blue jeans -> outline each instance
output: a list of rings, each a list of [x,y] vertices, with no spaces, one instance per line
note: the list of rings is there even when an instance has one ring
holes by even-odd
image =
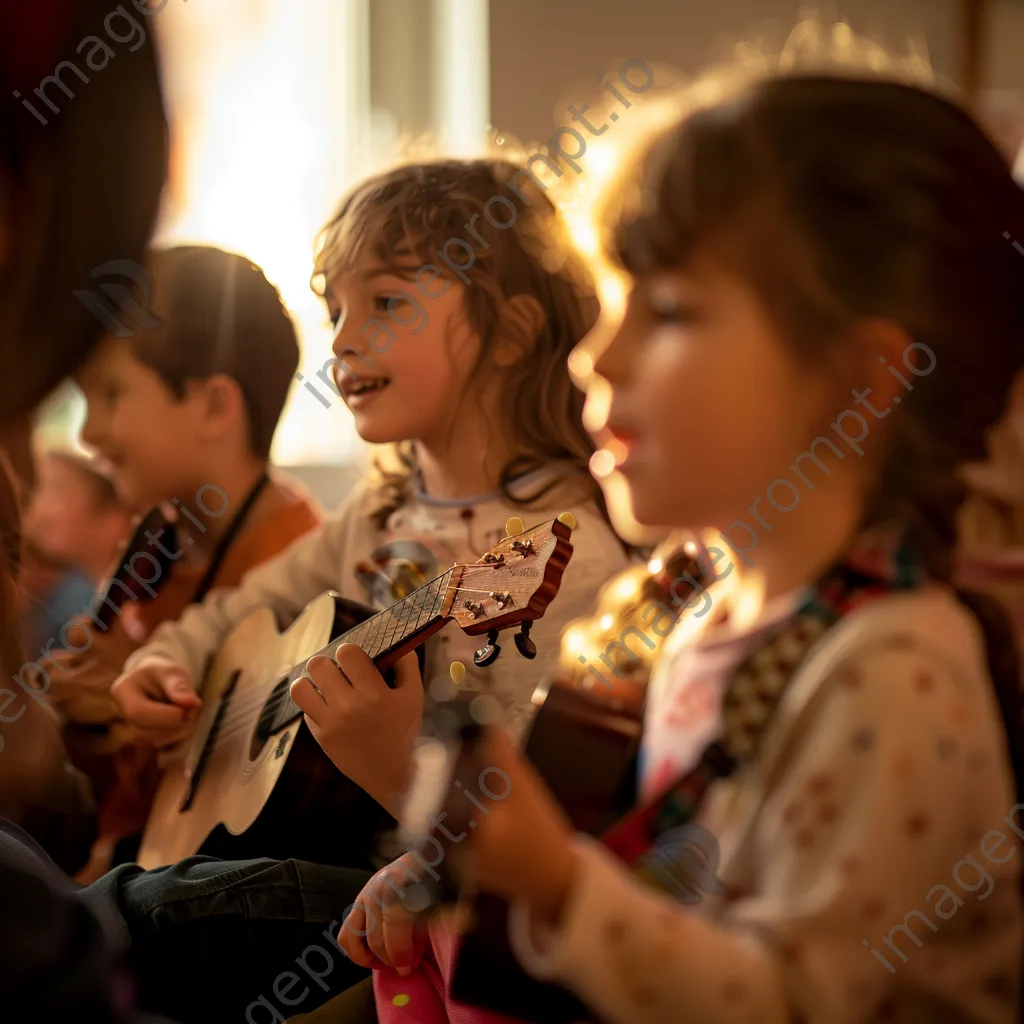
[[[188,1024],[243,1022],[269,1024],[313,1009],[369,974],[347,959],[334,942],[345,914],[371,875],[368,871],[323,866],[294,860],[222,861],[198,855],[168,867],[146,872],[136,865],[119,866],[81,892],[84,897],[110,924],[137,982],[139,1007]]]

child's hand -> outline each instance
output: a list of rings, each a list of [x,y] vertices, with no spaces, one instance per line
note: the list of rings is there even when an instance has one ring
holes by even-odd
[[[334,660],[326,657],[312,658],[305,668],[309,678],[303,676],[291,685],[291,697],[305,714],[307,723],[315,738],[337,767],[393,815],[397,815],[408,779],[413,743],[420,730],[423,706],[423,689],[416,654],[412,652],[395,664],[396,681],[394,689],[389,688],[369,657],[355,644],[342,644]]]
[[[415,901],[416,891],[408,889],[420,879],[413,869],[419,861],[410,854],[405,855],[376,873],[361,891],[338,936],[338,945],[355,963],[367,968],[394,967],[401,976],[406,976],[420,963],[426,943],[426,929],[424,925],[414,923],[414,910],[419,908]]]
[[[480,793],[476,794],[488,813],[475,815],[476,824],[465,847],[454,848],[469,855],[462,867],[479,888],[529,905],[534,917],[553,923],[559,918],[575,874],[576,860],[571,844],[572,828],[566,817],[534,770],[519,753],[505,734],[496,730],[489,730],[481,745],[480,762],[486,768],[496,768],[507,774],[507,782],[495,772],[487,772],[487,786],[492,792],[504,788],[508,794],[500,799],[489,799]]]
[[[158,747],[170,745],[184,738],[190,731],[201,703],[184,668],[166,659],[153,658],[140,664],[133,670],[120,676],[113,685],[111,692],[121,714],[144,738]]]

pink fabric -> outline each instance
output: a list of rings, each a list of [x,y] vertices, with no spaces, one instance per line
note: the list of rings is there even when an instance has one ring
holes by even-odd
[[[481,1009],[454,1002],[449,996],[451,980],[461,939],[460,934],[441,921],[433,921],[428,929],[428,942],[422,963],[406,978],[401,978],[393,968],[382,968],[372,972],[377,1015],[380,1024],[515,1024],[513,1019]]]

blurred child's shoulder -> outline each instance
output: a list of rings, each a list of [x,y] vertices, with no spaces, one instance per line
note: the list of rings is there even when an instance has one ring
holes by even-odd
[[[880,648],[916,651],[924,656],[938,658],[977,674],[985,675],[985,642],[978,620],[949,587],[935,585],[906,592],[894,592],[869,602],[848,614],[822,638],[818,654],[823,660],[842,659],[855,653],[863,655]]]
[[[862,693],[879,712],[885,705],[904,710],[911,693],[961,698],[978,707],[984,707],[994,726],[997,716],[984,631],[978,619],[950,588],[934,585],[908,592],[894,592],[871,601],[846,615],[817,641],[802,662],[787,701],[793,711],[804,705],[822,688],[841,683],[848,691],[853,682],[862,681],[851,692]]]
[[[298,480],[275,468],[270,474],[263,507],[240,536],[229,556],[230,565],[225,566],[226,573],[236,569],[243,573],[281,552],[297,539],[320,525],[324,518],[324,511],[318,502]]]
[[[298,521],[307,521],[311,527],[322,521],[326,515],[324,509],[308,488],[295,477],[275,467],[269,474],[269,487],[274,495],[274,503],[279,515],[293,517]]]

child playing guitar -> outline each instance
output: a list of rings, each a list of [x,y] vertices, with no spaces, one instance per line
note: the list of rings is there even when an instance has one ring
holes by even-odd
[[[524,170],[504,161],[450,161],[407,165],[359,184],[327,228],[316,268],[335,331],[334,358],[326,361],[322,377],[345,399],[361,437],[372,443],[402,443],[400,470],[368,477],[325,524],[231,590],[217,592],[156,631],[145,646],[130,656],[113,691],[126,719],[158,745],[172,743],[188,733],[206,663],[233,627],[253,609],[263,606],[290,619],[325,589],[365,604],[388,606],[456,563],[472,562],[503,536],[508,518],[519,513],[536,523],[570,510],[576,515],[573,556],[553,606],[533,630],[538,660],[528,668],[513,651],[488,667],[473,667],[474,642],[452,624],[427,644],[427,691],[441,701],[454,688],[448,665],[457,660],[470,667],[461,689],[478,693],[478,713],[517,734],[529,717],[535,674],[549,672],[557,660],[561,628],[588,608],[597,585],[628,562],[622,546],[608,524],[586,469],[593,447],[581,424],[582,399],[571,383],[565,358],[594,322],[596,307],[591,280],[570,253],[560,216]],[[347,644],[336,663],[317,658],[308,675],[321,688],[341,682],[343,694],[315,724],[335,765],[389,811],[404,786],[411,743],[420,723],[425,689],[400,661],[396,688],[365,688],[360,680],[379,677],[364,653]],[[450,238],[464,237],[467,221],[483,239],[468,282],[431,264]],[[513,225],[483,216],[496,194],[518,211]],[[557,271],[541,254],[565,250],[566,258]]]
[[[162,325],[127,339],[107,337],[76,377],[89,406],[81,437],[107,464],[123,503],[138,510],[165,504],[175,521],[146,535],[145,555],[130,560],[135,572],[112,595],[118,598],[126,588],[142,600],[125,603],[106,632],[85,618],[66,634],[68,650],[52,654],[53,639],[35,659],[49,671],[52,699],[69,724],[68,737],[101,790],[101,841],[82,881],[105,869],[113,841],[142,832],[158,774],[149,743],[123,741],[134,734],[120,723],[109,692],[126,659],[161,622],[176,618],[192,602],[201,601],[212,587],[235,586],[248,570],[274,555],[318,523],[321,511],[295,483],[267,469],[271,442],[299,356],[294,326],[275,289],[246,258],[213,248],[192,246],[153,252],[150,260],[155,312]],[[97,745],[95,727],[113,727]],[[99,747],[104,756],[84,758]],[[158,558],[166,571],[154,571]]]

